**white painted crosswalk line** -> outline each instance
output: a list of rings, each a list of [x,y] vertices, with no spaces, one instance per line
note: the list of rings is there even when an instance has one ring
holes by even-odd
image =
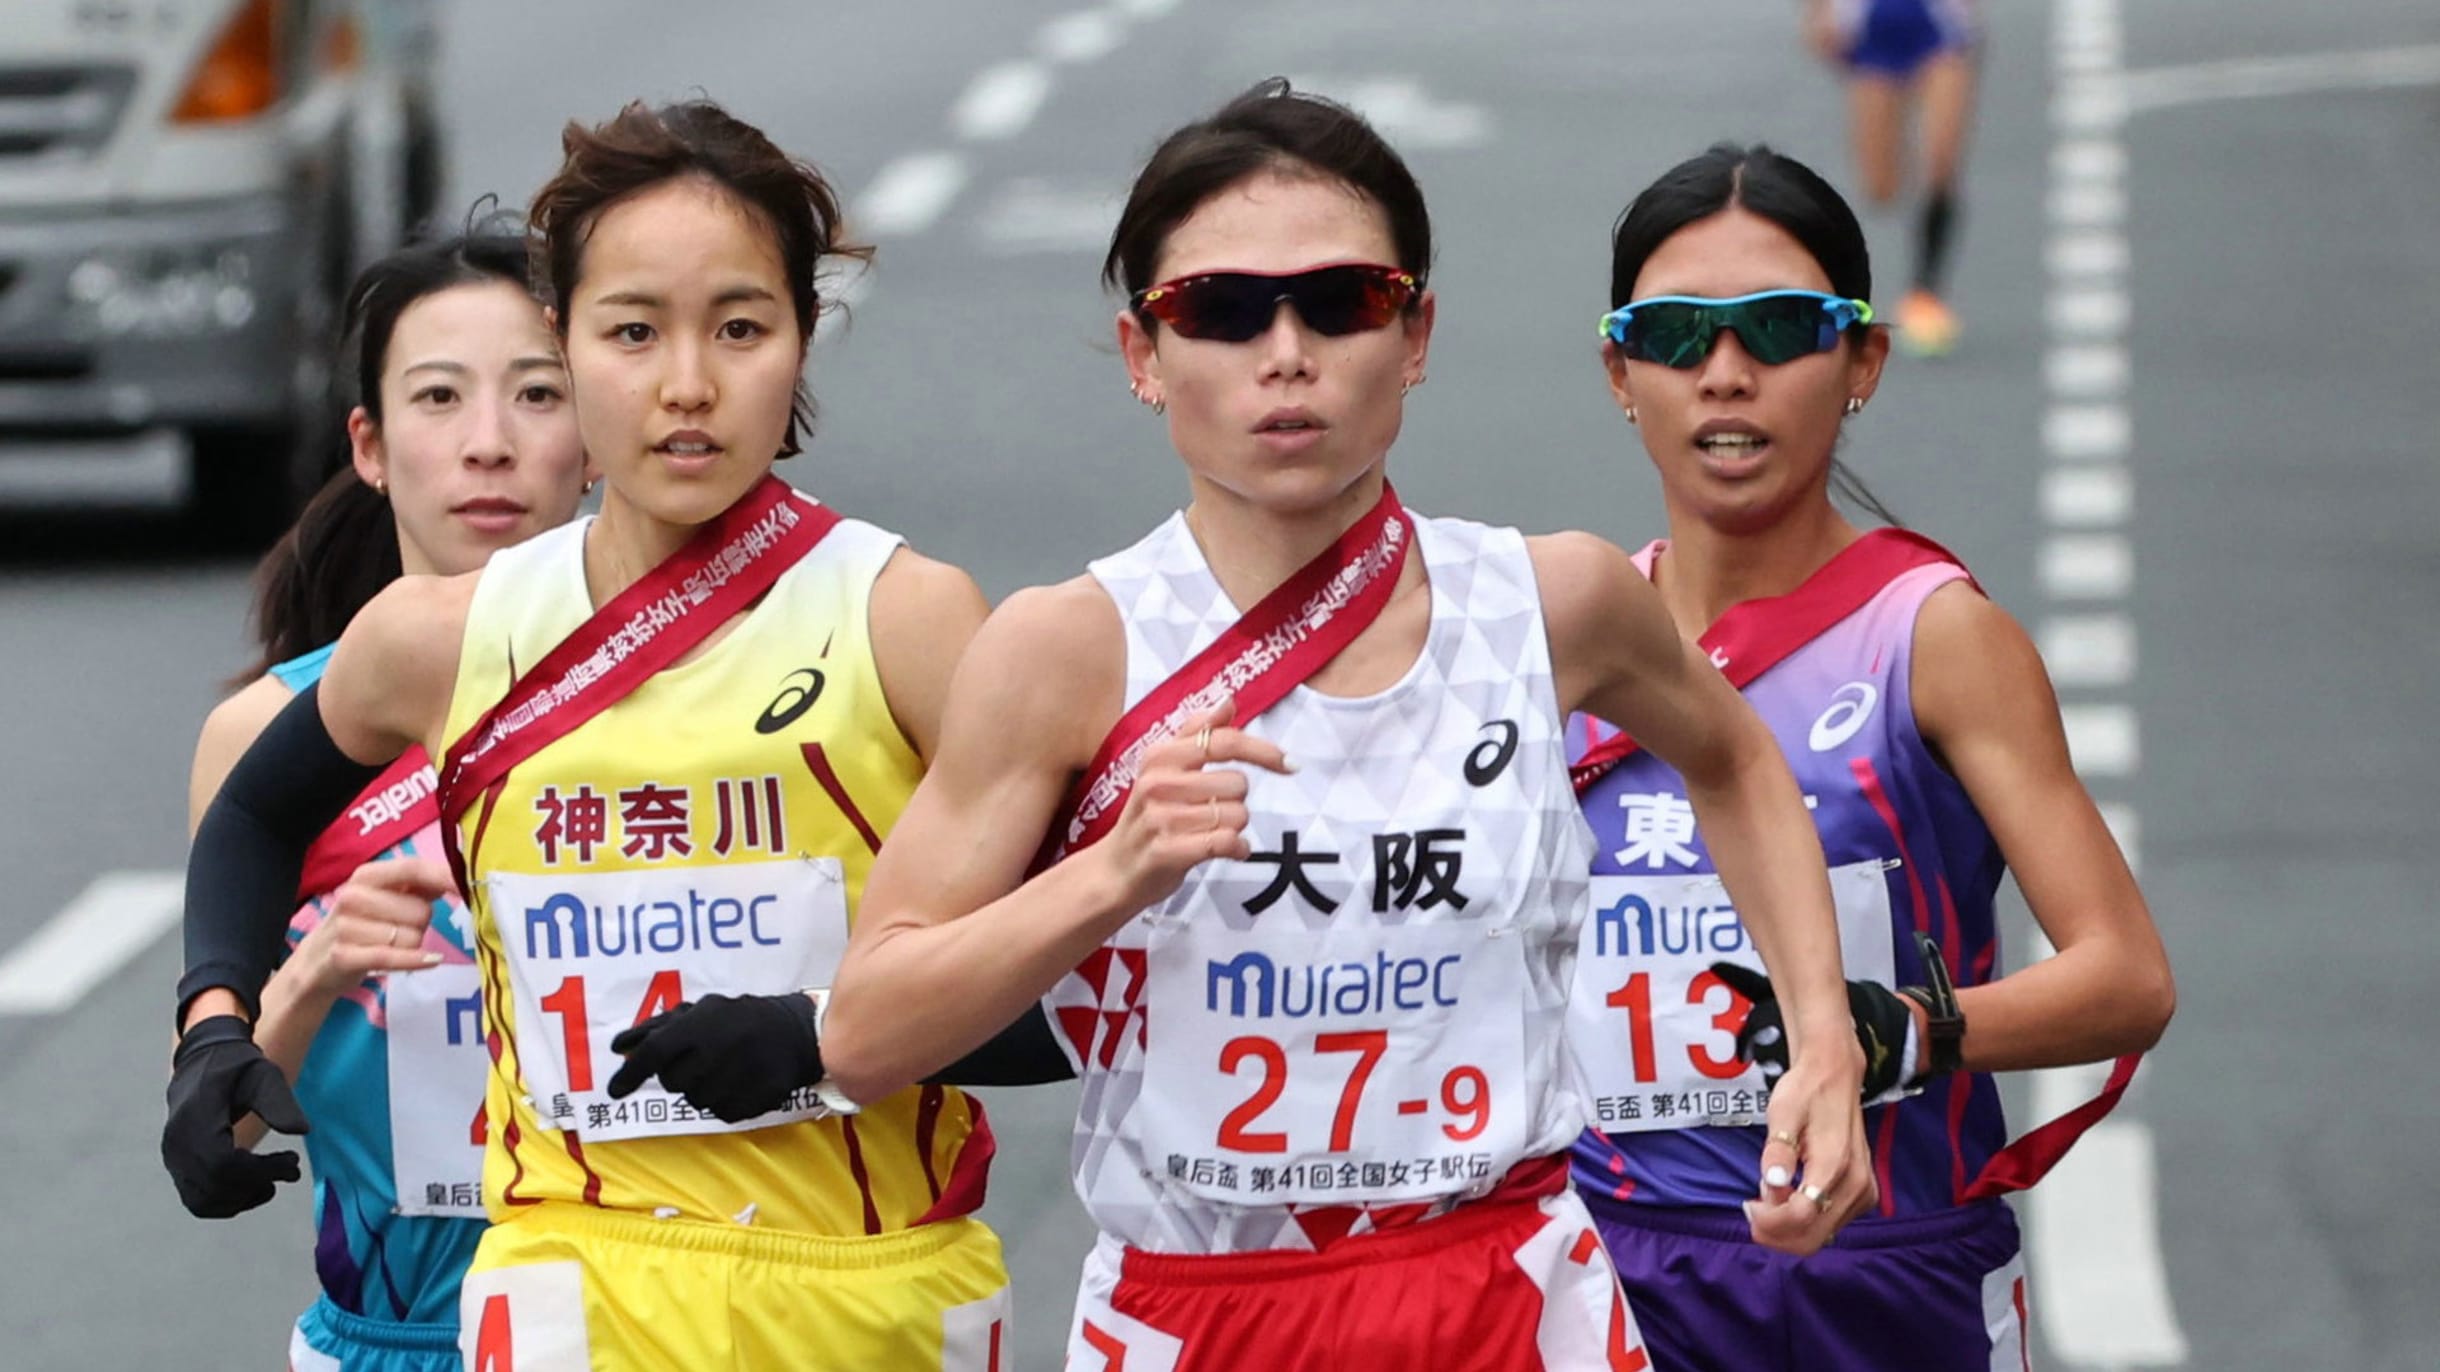
[[[851,207],[847,222],[860,234],[877,239],[921,233],[944,211],[968,179],[965,162],[955,153],[940,150],[904,155],[884,166],[860,199]]]
[[[2039,1303],[2077,1312],[2075,1321],[2045,1321],[2045,1332],[2065,1355],[2091,1367],[2173,1366],[2185,1363],[2190,1351],[2169,1299],[2159,1238],[2155,1143],[2149,1128],[2110,1119],[2094,1127],[2030,1196],[2032,1288]]]
[[[2132,512],[2132,482],[2126,469],[2113,466],[2057,467],[2043,473],[2039,498],[2046,519],[2053,525],[2064,528],[2104,528],[2126,523]]]
[[[42,1015],[65,1010],[145,950],[178,922],[182,911],[183,875],[174,871],[124,871],[103,874],[29,940],[0,961],[0,1015]]]
[[[997,141],[1013,137],[1031,122],[1051,93],[1053,83],[1050,71],[1038,62],[1021,60],[1001,63],[978,73],[950,111],[950,124],[959,138],[976,141]]]
[[[2041,622],[2038,643],[2054,684],[2063,687],[2104,687],[2125,685],[2133,676],[2136,664],[2136,638],[2132,622],[2121,613],[2055,615]]]

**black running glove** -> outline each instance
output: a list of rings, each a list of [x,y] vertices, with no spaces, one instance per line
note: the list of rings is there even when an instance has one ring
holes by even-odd
[[[232,1125],[250,1113],[278,1132],[302,1136],[310,1127],[282,1072],[253,1043],[248,1022],[232,1014],[201,1019],[182,1036],[174,1055],[161,1148],[163,1161],[187,1210],[201,1218],[229,1218],[271,1201],[278,1183],[300,1178],[299,1154],[291,1150],[259,1155],[237,1147]]]
[[[1851,1015],[1865,1060],[1861,1097],[1869,1102],[1902,1085],[1906,1040],[1912,1014],[1909,1003],[1900,993],[1874,982],[1846,982]],[[1788,1045],[1781,1010],[1770,981],[1763,973],[1732,963],[1714,963],[1710,971],[1754,1006],[1735,1042],[1739,1056],[1761,1068],[1767,1081],[1775,1082],[1789,1065]]]
[[[615,1099],[627,1097],[653,1076],[695,1108],[725,1122],[738,1123],[782,1107],[797,1090],[817,1083],[823,1074],[812,999],[801,992],[778,995],[710,995],[691,1001],[619,1033],[610,1046],[627,1058],[608,1082],[608,1094]]]

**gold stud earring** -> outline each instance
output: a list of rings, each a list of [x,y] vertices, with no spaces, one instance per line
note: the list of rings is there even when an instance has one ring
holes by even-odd
[[[1859,396],[1851,396],[1845,403],[1845,413],[1851,416],[1860,414],[1865,408],[1865,399]]]
[[[1627,421],[1632,425],[1638,423],[1636,408],[1632,405],[1623,406],[1623,412]]]

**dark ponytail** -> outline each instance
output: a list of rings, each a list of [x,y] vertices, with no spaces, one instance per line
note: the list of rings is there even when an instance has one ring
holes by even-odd
[[[249,681],[276,665],[334,641],[357,611],[403,571],[393,514],[386,496],[365,483],[351,465],[335,471],[257,566],[252,616],[260,644],[260,659],[235,680]]]
[[[365,484],[344,456],[338,468],[257,566],[251,617],[261,656],[231,684],[248,682],[273,666],[332,642],[368,600],[403,573],[398,535],[388,496]],[[471,230],[459,236],[406,247],[368,266],[355,280],[347,299],[343,366],[335,371],[342,393],[335,411],[343,415],[360,403],[376,426],[382,422],[380,380],[395,325],[408,307],[427,296],[460,285],[504,281],[529,291],[525,240],[515,235]]]

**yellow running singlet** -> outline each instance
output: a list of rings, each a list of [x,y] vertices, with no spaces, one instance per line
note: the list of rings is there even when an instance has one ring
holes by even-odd
[[[955,1088],[913,1087],[848,1117],[821,1117],[803,1092],[798,1108],[737,1128],[697,1114],[657,1084],[616,1103],[602,1090],[620,1060],[608,1043],[624,1027],[704,993],[770,993],[827,983],[875,852],[920,778],[921,762],[889,711],[871,652],[867,616],[870,588],[900,540],[870,525],[847,519],[724,634],[522,763],[460,819],[493,1060],[486,1110],[485,1202],[497,1223],[546,1201],[838,1237],[886,1234],[977,1207],[992,1145],[978,1108]],[[582,566],[585,519],[493,556],[470,607],[447,729],[454,740],[592,612]]]

